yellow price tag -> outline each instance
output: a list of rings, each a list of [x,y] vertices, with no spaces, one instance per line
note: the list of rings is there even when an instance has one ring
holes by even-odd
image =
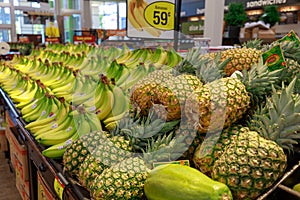
[[[144,13],[144,17],[149,24],[155,28],[163,30],[174,30],[174,26],[175,18],[174,20],[175,12],[175,7],[174,3],[161,1],[157,1],[159,2],[154,2],[150,4],[145,8]]]
[[[57,194],[61,200],[63,199],[63,194],[65,186],[64,185],[59,179],[57,175],[54,180],[54,189]]]

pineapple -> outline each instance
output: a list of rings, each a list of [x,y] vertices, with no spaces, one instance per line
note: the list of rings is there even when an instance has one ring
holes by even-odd
[[[67,148],[63,156],[63,160],[64,170],[68,172],[73,175],[77,175],[78,173],[79,167],[84,160],[87,155],[94,150],[97,145],[99,145],[99,140],[103,134],[108,134],[105,132],[99,132],[95,131],[84,135],[74,142],[69,146]]]
[[[221,61],[226,61],[224,60],[230,59],[230,60],[225,67],[224,70],[227,76],[231,76],[235,71],[250,70],[253,64],[257,64],[258,63],[261,56],[261,50],[259,50],[252,48],[248,48],[244,47],[242,48],[236,48],[225,50],[221,52]],[[213,58],[215,57],[215,53],[209,53],[209,57]]]
[[[132,89],[130,100],[132,107],[133,110],[137,110],[141,112],[141,114],[146,115],[148,114],[149,110],[152,106],[153,104],[156,100],[155,88],[159,85],[173,77],[170,70],[157,70],[150,73],[144,78],[136,83],[136,84]]]
[[[97,162],[100,157],[100,161],[105,164],[101,166],[103,168],[109,166],[112,159],[113,160],[120,161],[121,157],[122,159],[131,155],[129,147],[129,142],[124,139],[125,138],[119,137],[115,137],[109,138],[109,134],[104,131],[95,131],[85,135],[81,137],[70,145],[66,150],[63,156],[63,160],[64,170],[77,177],[79,176],[80,182],[86,182],[85,178],[89,179],[89,177],[83,177],[83,173],[90,173],[82,171],[82,168],[86,168],[86,165],[89,165],[86,158],[89,155],[93,155],[91,156],[88,157],[92,160],[94,156]],[[93,171],[92,166],[90,171]],[[101,150],[105,148],[105,151]]]
[[[154,90],[157,96],[157,100],[154,104],[154,108],[158,116],[168,121],[176,120],[181,119],[181,109],[183,111],[186,98],[196,89],[203,85],[199,79],[193,75],[183,74],[170,79],[163,84],[157,86]]]
[[[243,77],[225,77],[206,84],[202,87],[194,91],[192,95],[186,100],[185,110],[185,114],[189,121],[196,124],[200,133],[214,132],[228,128],[232,124],[242,118],[245,113],[249,110],[250,106],[255,107],[259,103],[264,101],[265,97],[271,93],[272,84],[278,79],[279,70],[271,72],[268,71],[267,66],[260,64],[256,65],[249,71],[244,71]]]
[[[150,170],[145,164],[145,163],[142,159],[135,157],[130,157],[106,169],[92,181],[91,186],[90,184],[91,197],[96,200],[119,200],[117,199],[132,200],[141,199],[145,195],[143,190],[145,181],[147,177]]]
[[[239,79],[230,77],[226,77],[207,84],[197,90],[194,91],[193,95],[190,96],[186,103],[186,108],[185,110],[187,118],[192,122],[198,123],[198,129],[200,133],[205,133],[209,131],[214,132],[230,126],[234,122],[241,118],[246,111],[249,107],[250,103],[250,96],[247,91],[245,86]]]
[[[87,187],[94,178],[99,174],[101,174],[103,170],[121,161],[126,158],[131,156],[131,146],[129,145],[129,141],[125,140],[123,136],[115,136],[108,139],[106,135],[102,135],[99,139],[99,143],[90,154],[88,154],[82,163],[79,167],[78,177],[79,181],[83,186]]]
[[[230,144],[226,146],[223,152],[215,162],[212,168],[212,178],[228,185],[235,199],[254,199],[264,192],[276,182],[284,173],[287,167],[287,161],[288,153],[293,151],[293,146],[300,137],[299,130],[300,117],[296,117],[300,114],[300,106],[299,108],[300,99],[299,95],[293,95],[295,78],[287,87],[283,86],[281,91],[277,91],[273,88],[272,96],[267,99],[267,104],[255,112],[252,118],[248,122],[249,126],[241,129],[244,129]]]
[[[163,79],[154,76],[154,79],[140,84],[137,90],[134,91],[131,97],[131,104],[139,106],[145,116],[151,107],[153,107],[161,117],[167,121],[173,121],[181,118],[181,112],[184,108],[185,100],[192,92],[194,90],[202,86],[204,82],[208,82],[224,76],[223,75],[223,69],[220,70],[224,65],[217,63],[218,56],[216,60],[207,59],[199,60],[201,53],[200,47],[199,49],[191,49],[183,60],[171,71],[169,76],[163,76]],[[152,72],[150,75],[158,72]],[[158,79],[160,83],[157,83]]]
[[[241,127],[242,126],[233,126],[231,127],[226,129],[221,132],[217,132],[207,136],[200,145],[198,145],[193,155],[193,162],[196,168],[200,170],[203,173],[211,177],[212,167],[215,162],[220,156],[223,152],[225,147],[233,142],[238,135],[243,133]]]

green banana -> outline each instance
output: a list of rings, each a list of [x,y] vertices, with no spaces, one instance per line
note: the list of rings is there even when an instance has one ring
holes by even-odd
[[[89,113],[85,113],[85,116],[88,122],[89,122],[90,127],[91,131],[90,129],[91,133],[93,131],[98,131],[102,130],[102,126],[100,121],[95,113],[93,113],[87,112]]]

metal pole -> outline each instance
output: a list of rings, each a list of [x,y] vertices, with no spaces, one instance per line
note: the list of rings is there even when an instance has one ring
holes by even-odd
[[[174,48],[176,52],[178,49],[178,42],[179,36],[180,24],[181,4],[181,0],[175,0],[175,17],[174,34]]]

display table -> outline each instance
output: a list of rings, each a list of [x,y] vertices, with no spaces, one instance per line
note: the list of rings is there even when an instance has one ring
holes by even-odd
[[[56,160],[47,158],[42,155],[43,146],[38,143],[32,136],[30,132],[25,127],[26,124],[22,118],[19,112],[4,91],[0,87],[0,98],[6,110],[8,121],[9,129],[14,131],[19,140],[25,145],[24,147],[27,151],[27,162],[23,164],[28,166],[28,184],[29,191],[28,198],[22,198],[25,199],[38,200],[42,198],[40,193],[46,191],[44,195],[48,196],[47,200],[53,199],[78,200],[91,199],[88,191],[77,183],[69,174],[63,171],[63,166],[60,160]],[[293,185],[297,182],[300,176],[300,149],[295,149],[294,155],[293,159],[289,161],[289,166],[290,166],[284,176],[271,188],[259,197],[256,199],[259,200],[300,199],[300,195],[291,189]],[[41,180],[44,185],[41,190]],[[59,188],[63,192],[59,193]]]

